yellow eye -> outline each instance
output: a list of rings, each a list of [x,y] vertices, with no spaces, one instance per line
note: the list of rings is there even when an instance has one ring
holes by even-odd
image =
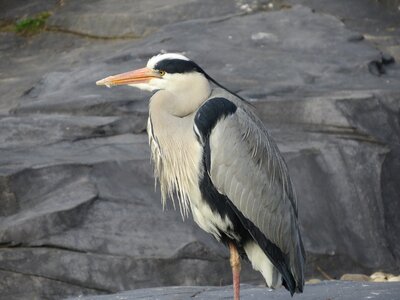
[[[161,70],[159,70],[160,77],[161,76],[163,76],[167,73],[165,71]]]

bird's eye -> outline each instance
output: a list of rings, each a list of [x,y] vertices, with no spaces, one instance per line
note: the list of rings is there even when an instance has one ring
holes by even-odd
[[[163,76],[167,73],[165,71],[161,70],[159,70],[159,75],[161,76]]]

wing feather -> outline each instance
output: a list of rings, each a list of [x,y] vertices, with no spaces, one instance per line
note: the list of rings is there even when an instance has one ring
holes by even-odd
[[[236,112],[219,121],[210,134],[210,158],[211,163],[209,173],[212,182],[219,192],[227,196],[238,210],[250,221],[274,244],[280,249],[287,258],[291,267],[291,272],[297,284],[299,290],[301,290],[304,282],[303,276],[304,260],[304,250],[298,229],[297,218],[297,205],[296,198],[288,172],[287,167],[276,145],[268,134],[261,121],[250,110],[242,105]]]

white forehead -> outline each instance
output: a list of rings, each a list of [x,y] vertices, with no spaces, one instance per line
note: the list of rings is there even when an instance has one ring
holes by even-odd
[[[179,59],[189,61],[189,59],[183,55],[178,53],[166,53],[164,54],[159,54],[155,56],[154,56],[149,60],[147,64],[147,68],[149,68],[153,69],[157,63],[163,60],[168,59]]]

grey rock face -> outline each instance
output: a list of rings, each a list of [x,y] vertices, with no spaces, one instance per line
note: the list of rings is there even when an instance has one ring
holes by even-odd
[[[0,35],[1,68],[0,81],[0,279],[1,299],[54,299],[83,294],[101,294],[130,289],[168,285],[220,285],[232,282],[227,251],[188,219],[184,222],[170,204],[166,212],[162,211],[159,194],[155,190],[145,132],[148,94],[127,87],[104,89],[95,86],[95,81],[108,75],[142,67],[151,56],[161,51],[182,51],[202,66],[213,78],[250,100],[271,132],[285,156],[298,193],[300,221],[308,257],[307,275],[337,277],[346,272],[369,272],[376,269],[393,270],[400,268],[399,225],[397,213],[400,209],[400,158],[399,124],[400,70],[397,64],[387,59],[359,34],[350,31],[334,16],[319,14],[301,6],[266,13],[263,1],[236,2],[222,1],[220,11],[210,2],[191,1],[189,5],[180,0],[162,8],[154,2],[137,2],[138,6],[130,6],[127,1],[112,7],[105,1],[91,1],[84,5],[69,1],[52,15],[51,24],[69,31],[81,31],[88,35],[147,35],[146,30],[168,24],[145,38],[105,40],[84,38],[60,32],[45,32],[28,40],[6,32]],[[244,263],[243,281],[262,283],[260,276]],[[253,294],[252,287],[244,289],[244,296]],[[137,8],[139,17],[128,21]],[[126,32],[120,32],[123,24],[129,24]],[[253,292],[272,294],[263,289]],[[147,17],[150,11],[154,12],[154,18]],[[143,28],[134,26],[144,21]]]
[[[93,0],[83,2],[77,1],[67,1],[64,6],[60,8],[60,13],[56,13],[50,21],[50,25],[63,30],[99,37],[141,37],[157,30],[160,26],[190,19],[204,18],[227,15],[241,12],[239,7],[237,1],[223,0],[216,5],[215,1],[209,0],[202,1],[196,0],[174,0],[167,3],[156,1],[151,2],[143,0],[135,1],[121,1],[117,4],[107,1]]]

